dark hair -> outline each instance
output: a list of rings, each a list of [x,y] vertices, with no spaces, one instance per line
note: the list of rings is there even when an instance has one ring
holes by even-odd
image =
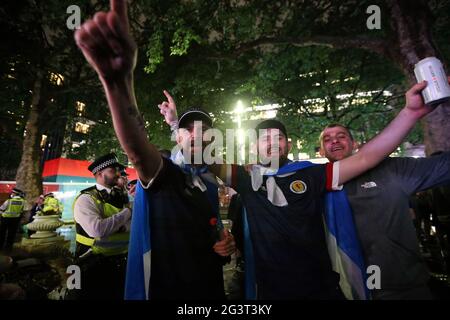
[[[337,123],[333,123],[328,125],[322,130],[322,131],[319,137],[319,142],[321,145],[322,141],[324,130],[330,128],[341,127],[346,130],[351,140],[354,141],[354,138],[350,130],[347,126]]]
[[[268,120],[264,120],[257,125],[255,129],[256,131],[257,136],[259,139],[259,136],[260,130],[269,129],[278,129],[283,133],[286,138],[288,138],[287,130],[282,122],[276,119],[266,119]]]

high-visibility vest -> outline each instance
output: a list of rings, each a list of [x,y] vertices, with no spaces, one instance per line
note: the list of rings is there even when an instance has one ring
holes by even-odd
[[[47,197],[44,199],[43,208],[42,210],[44,214],[48,214],[50,212],[54,212],[54,214],[61,214],[63,210],[63,209],[62,205],[59,200],[53,197]]]
[[[8,205],[6,209],[2,215],[2,217],[7,218],[15,218],[20,217],[23,211],[25,203],[24,199],[20,197],[13,197],[15,198],[8,199]]]
[[[76,242],[92,248],[93,253],[108,256],[123,254],[128,253],[129,236],[129,232],[117,232],[109,236],[102,238],[93,238],[88,236],[86,232],[79,232],[79,230],[83,228],[77,223]],[[74,203],[82,193],[90,196],[95,203],[101,216],[107,218],[112,216],[118,213],[122,210],[102,200],[96,188],[94,187],[83,190],[76,198]]]

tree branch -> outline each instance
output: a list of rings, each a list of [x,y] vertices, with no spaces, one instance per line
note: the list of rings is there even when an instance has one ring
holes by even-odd
[[[232,54],[234,58],[248,51],[261,46],[268,45],[283,45],[288,44],[299,47],[316,46],[324,46],[332,48],[359,48],[368,50],[383,55],[387,56],[388,49],[386,43],[383,39],[378,39],[371,37],[364,36],[348,37],[324,36],[312,36],[308,37],[264,37],[239,45]]]

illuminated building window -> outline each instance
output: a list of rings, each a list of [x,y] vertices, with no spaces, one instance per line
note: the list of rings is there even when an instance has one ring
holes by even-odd
[[[82,116],[85,110],[86,104],[82,102],[78,101],[76,101],[76,109],[78,113],[78,116]]]
[[[59,74],[51,73],[50,76],[50,82],[55,85],[60,86],[63,84],[64,78],[63,76]]]
[[[87,134],[89,130],[90,125],[79,122],[76,122],[75,127],[75,131],[80,133]]]
[[[47,136],[46,135],[42,135],[40,145],[41,148],[44,148],[45,145],[47,140]]]

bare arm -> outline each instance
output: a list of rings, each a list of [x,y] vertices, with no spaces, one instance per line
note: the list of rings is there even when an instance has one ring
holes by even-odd
[[[406,94],[406,105],[397,116],[383,131],[361,148],[359,152],[347,158],[340,161],[339,174],[339,184],[342,184],[370,169],[374,167],[397,148],[404,138],[414,126],[418,120],[431,111],[430,107],[425,105],[420,92],[426,87],[426,82],[422,82],[413,86]]]
[[[140,178],[145,184],[156,175],[162,160],[157,148],[149,142],[145,129],[144,122],[137,107],[133,84],[133,73],[136,63],[137,50],[133,38],[130,36],[126,0],[110,0],[111,10],[107,12],[97,12],[93,19],[86,22],[75,33],[75,39],[78,46],[91,66],[95,69],[104,88],[111,113],[115,131],[121,145],[138,172]]]

